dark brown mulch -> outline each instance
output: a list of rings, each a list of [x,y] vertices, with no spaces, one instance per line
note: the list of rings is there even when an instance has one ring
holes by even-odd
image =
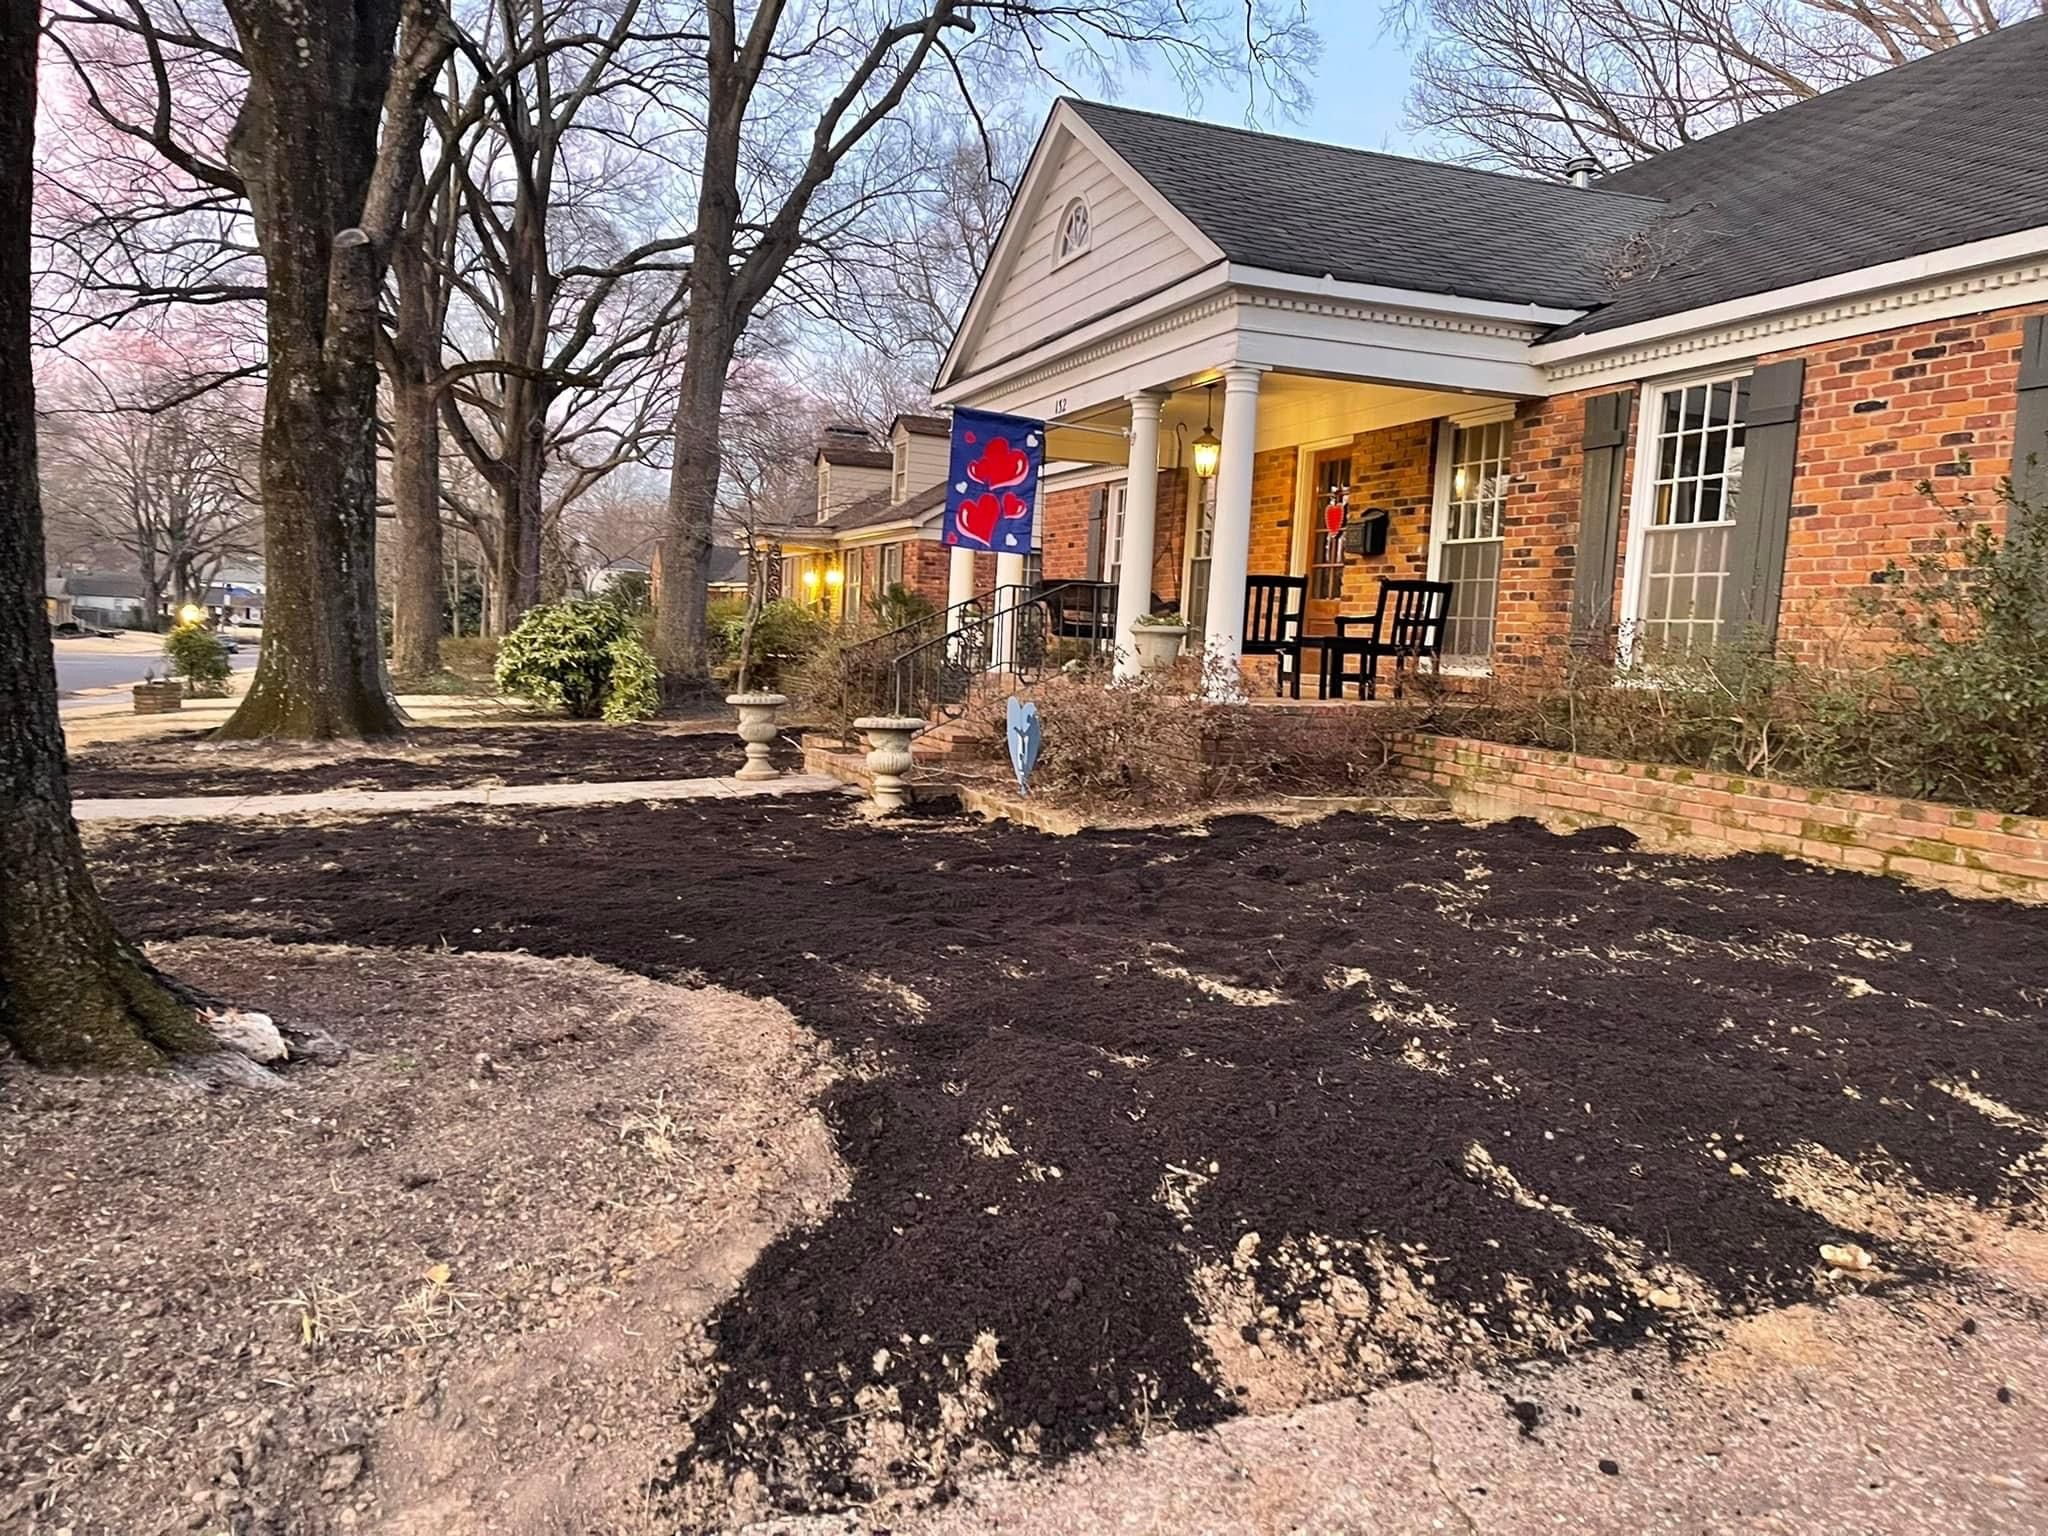
[[[616,782],[726,776],[743,761],[744,749],[730,730],[684,730],[660,724],[621,725],[567,722],[542,725],[469,728],[421,727],[399,742],[346,747],[294,748],[257,744],[216,745],[189,737],[94,749],[71,760],[71,791],[79,799],[305,793],[341,790],[401,790],[578,782]],[[798,768],[802,757],[792,732],[776,743],[771,757],[784,769]]]
[[[825,1222],[774,1244],[716,1323],[725,1387],[684,1443],[678,1479],[749,1469],[789,1505],[831,1504],[887,1480],[927,1481],[962,1439],[1055,1454],[1143,1424],[1201,1425],[1237,1411],[1248,1390],[1220,1355],[1240,1348],[1190,1290],[1201,1274],[1244,1273],[1259,1306],[1241,1326],[1248,1353],[1310,1373],[1309,1395],[1475,1359],[1521,1357],[1581,1341],[1674,1341],[1676,1313],[1625,1276],[1691,1288],[1687,1304],[1720,1316],[1825,1290],[1821,1244],[1861,1241],[1896,1275],[1935,1260],[1779,1196],[1776,1160],[1836,1157],[1919,1195],[2013,1205],[2048,1108],[2048,913],[1945,897],[1756,856],[1711,862],[1644,855],[1616,830],[1560,839],[1527,822],[1478,827],[1341,817],[1295,830],[1238,818],[1196,834],[1156,831],[1054,839],[1002,825],[867,826],[834,807],[685,804],[498,817],[423,817],[316,826],[183,824],[99,843],[105,886],[129,930],[151,938],[219,928],[300,939],[585,955],[661,977],[690,973],[783,1000],[857,1064],[826,1106],[856,1185]],[[1305,1365],[1286,1334],[1334,1295],[1318,1254],[1364,1289],[1372,1318]],[[985,1333],[1001,1352],[988,1406],[962,1409],[962,1356]],[[893,1461],[865,1436],[891,1414],[915,1433]]]

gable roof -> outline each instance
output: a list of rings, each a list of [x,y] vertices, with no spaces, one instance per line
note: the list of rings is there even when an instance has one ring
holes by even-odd
[[[929,436],[951,436],[951,420],[949,415],[905,412],[897,415],[892,423],[891,432],[897,426],[901,426],[908,434]]]
[[[833,466],[888,469],[893,465],[892,455],[888,450],[837,444],[826,444],[817,449],[816,459]]]
[[[1589,189],[1075,100],[1068,105],[1123,159],[1233,262],[1294,274],[1504,302],[1584,309],[1605,297],[1608,253],[1663,211],[1658,201],[1613,189]]]
[[[835,533],[847,533],[898,522],[921,520],[944,506],[946,485],[941,481],[898,502],[892,501],[889,491],[880,491],[850,503],[819,523],[818,528]]]
[[[1667,210],[1641,232],[1603,308],[1553,334],[1559,337],[1597,331],[2048,224],[2048,20],[2035,18],[1761,116],[1604,177],[1599,190],[1662,198]]]

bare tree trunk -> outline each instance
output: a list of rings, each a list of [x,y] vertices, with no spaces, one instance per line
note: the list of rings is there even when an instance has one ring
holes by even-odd
[[[722,298],[692,297],[688,349],[681,377],[664,548],[666,563],[662,600],[655,613],[654,651],[668,697],[685,700],[709,689],[709,657],[706,637],[709,563],[722,468],[720,424],[735,339],[724,315]]]
[[[30,225],[38,27],[36,0],[0,0],[0,719],[0,870],[0,1032],[26,1060],[54,1067],[144,1067],[163,1064],[172,1054],[212,1049],[211,1036],[114,929],[96,895],[73,820],[42,587],[45,573],[30,345]]]
[[[248,94],[229,141],[229,157],[245,185],[265,263],[269,363],[261,467],[268,581],[265,644],[247,696],[220,733],[227,737],[363,738],[398,733],[403,722],[384,682],[375,590],[375,335],[381,270],[410,178],[418,172],[420,116],[418,98],[447,49],[438,8],[421,0],[307,0],[285,7],[268,0],[227,0],[249,74]],[[393,43],[402,10],[407,15],[403,88],[394,90]],[[380,127],[392,136],[380,166]]]
[[[392,379],[391,488],[399,546],[393,606],[392,672],[399,677],[429,677],[441,670],[443,547],[439,421],[432,386],[426,380]]]

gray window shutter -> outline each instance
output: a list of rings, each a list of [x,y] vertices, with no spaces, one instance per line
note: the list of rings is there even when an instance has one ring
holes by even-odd
[[[1580,644],[1602,644],[1611,625],[1623,477],[1633,393],[1624,391],[1587,399],[1583,438],[1582,511],[1576,546],[1572,624],[1573,639]]]
[[[1804,370],[1801,358],[1759,366],[1749,377],[1745,415],[1745,443],[1740,494],[1730,541],[1728,588],[1723,596],[1721,637],[1725,642],[1752,639],[1768,646],[1775,638],[1783,585]]]
[[[1099,581],[1103,577],[1105,531],[1107,500],[1107,486],[1097,486],[1090,493],[1086,550],[1086,580]]]
[[[2024,321],[2015,427],[2015,450],[2011,474],[2016,502],[2037,520],[2048,519],[2048,315],[2033,315]]]

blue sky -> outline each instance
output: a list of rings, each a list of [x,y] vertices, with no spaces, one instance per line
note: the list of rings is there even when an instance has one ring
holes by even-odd
[[[1399,39],[1382,34],[1377,8],[1352,0],[1340,4],[1315,6],[1311,14],[1322,35],[1323,51],[1308,113],[1299,123],[1266,118],[1258,127],[1369,149],[1411,154],[1415,148],[1401,121],[1408,78],[1408,62]],[[1125,104],[1236,125],[1245,124],[1245,101],[1241,92],[1212,92],[1192,114],[1177,82],[1163,75],[1128,80],[1114,98]]]

